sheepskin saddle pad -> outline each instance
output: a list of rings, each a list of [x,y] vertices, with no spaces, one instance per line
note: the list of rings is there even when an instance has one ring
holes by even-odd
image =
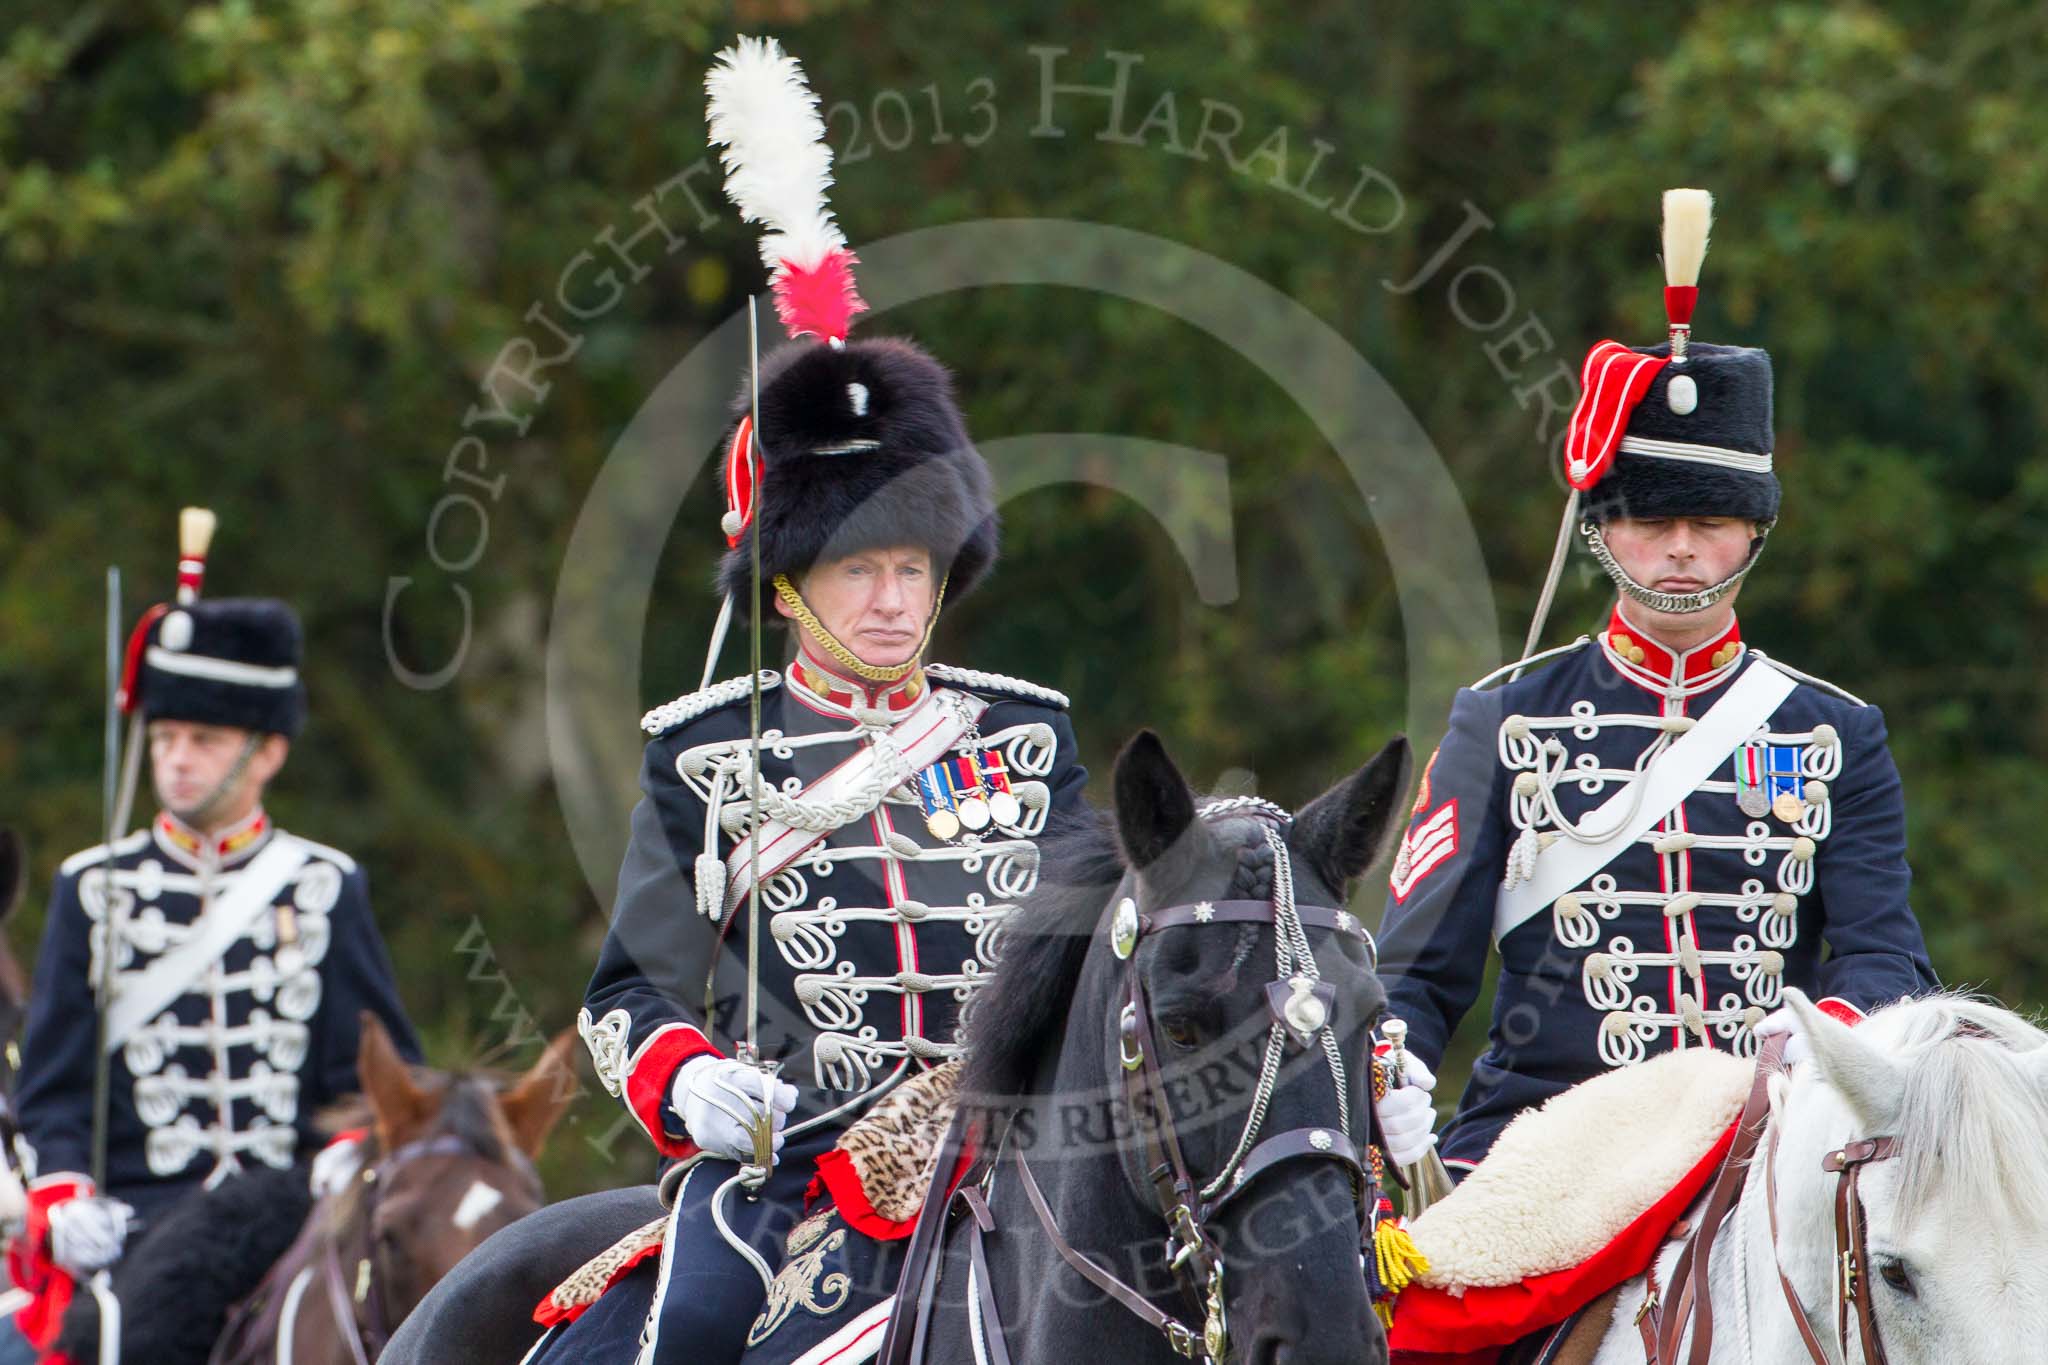
[[[1737,1121],[1752,1084],[1754,1064],[1725,1052],[1699,1048],[1672,1052],[1583,1082],[1514,1120],[1453,1194],[1425,1211],[1408,1229],[1430,1266],[1419,1282],[1443,1290],[1509,1285],[1584,1264],[1680,1185]]]

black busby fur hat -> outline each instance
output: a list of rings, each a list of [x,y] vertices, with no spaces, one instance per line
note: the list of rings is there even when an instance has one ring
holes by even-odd
[[[1772,368],[1768,354],[1759,348],[1692,342],[1682,363],[1664,366],[1630,413],[1613,469],[1583,496],[1582,512],[1587,519],[1603,523],[1615,517],[1723,517],[1758,522],[1776,521],[1782,492],[1775,474],[1629,450],[1630,438],[1766,456],[1773,452]],[[1667,343],[1628,349],[1645,356],[1669,356]],[[1671,386],[1684,377],[1692,388],[1674,403]]]
[[[773,600],[772,578],[779,573],[795,579],[814,565],[866,550],[912,545],[929,550],[936,574],[946,577],[948,601],[964,596],[982,580],[997,557],[998,531],[992,476],[966,430],[947,368],[908,340],[880,337],[849,341],[841,347],[800,340],[785,344],[763,359],[760,377],[760,481],[757,513],[749,533],[761,537],[763,602]],[[718,586],[743,601],[750,578],[750,547],[744,535],[719,564]],[[747,413],[750,397],[744,388],[736,401],[736,416]]]
[[[176,606],[149,625],[139,675],[139,704],[145,720],[172,719],[235,727],[294,738],[302,728],[307,707],[301,671],[302,630],[292,608],[274,599],[207,599]]]

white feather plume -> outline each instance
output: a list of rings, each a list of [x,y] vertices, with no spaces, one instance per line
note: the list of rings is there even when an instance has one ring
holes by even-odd
[[[808,87],[801,65],[772,38],[743,38],[720,54],[706,77],[710,140],[723,149],[727,193],[745,220],[765,227],[760,246],[763,261],[772,269],[784,265],[811,270],[830,252],[844,247],[845,239],[825,199],[832,180],[831,157],[817,95]]]
[[[1662,232],[1663,256],[1667,286],[1697,286],[1708,244],[1713,202],[1711,193],[1702,189],[1678,188],[1664,191]]]

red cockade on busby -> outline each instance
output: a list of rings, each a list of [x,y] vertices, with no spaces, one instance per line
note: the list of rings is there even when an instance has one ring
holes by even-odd
[[[743,602],[752,576],[749,531],[760,538],[763,605],[774,596],[775,576],[797,577],[816,563],[865,550],[911,545],[927,548],[953,599],[974,588],[996,558],[997,530],[991,474],[969,438],[947,369],[915,344],[895,337],[848,341],[852,317],[865,309],[851,272],[856,260],[824,199],[832,168],[822,120],[799,64],[772,39],[742,38],[708,77],[710,140],[721,146],[729,193],[746,221],[764,225],[761,248],[779,318],[793,339],[763,359],[757,385],[742,386],[725,462],[727,551],[717,575],[720,589]]]

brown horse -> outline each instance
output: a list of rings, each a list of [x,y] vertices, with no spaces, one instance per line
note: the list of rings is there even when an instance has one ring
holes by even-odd
[[[112,1290],[122,1308],[121,1359],[153,1365],[369,1365],[394,1329],[448,1269],[492,1233],[542,1206],[543,1192],[533,1161],[576,1091],[573,1030],[556,1036],[532,1068],[515,1080],[487,1072],[436,1072],[406,1065],[376,1015],[363,1013],[357,1064],[362,1100],[326,1117],[335,1131],[361,1129],[356,1167],[337,1192],[312,1200],[306,1167],[245,1169],[216,1189],[181,1202],[137,1243],[114,1272]],[[58,1345],[73,1360],[96,1359],[100,1323],[89,1302],[75,1302]]]
[[[376,1358],[390,1334],[433,1285],[490,1234],[539,1208],[545,1200],[533,1161],[575,1093],[573,1030],[558,1035],[526,1075],[502,1090],[487,1077],[463,1073],[422,1082],[399,1058],[380,1021],[365,1013],[358,1065],[367,1128],[359,1177],[317,1203],[297,1243],[279,1262],[215,1349],[214,1365],[273,1360],[301,1365],[362,1365]]]

